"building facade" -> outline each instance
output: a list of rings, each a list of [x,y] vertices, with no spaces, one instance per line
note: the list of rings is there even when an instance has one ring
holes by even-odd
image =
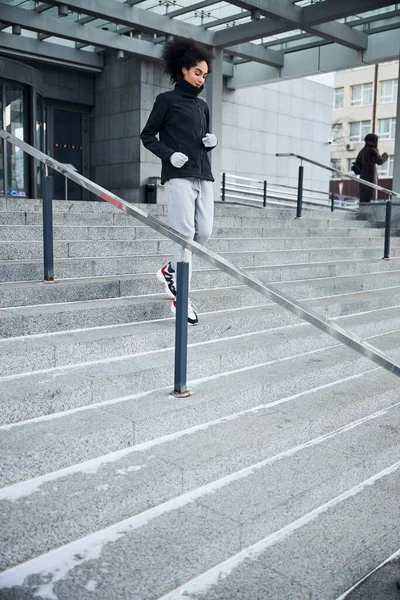
[[[364,136],[373,131],[379,136],[379,149],[380,153],[386,152],[389,156],[388,162],[378,168],[378,174],[381,186],[392,188],[394,161],[399,64],[397,60],[393,62],[343,71],[336,73],[334,80],[334,95],[333,102],[331,143],[331,165],[344,172],[352,174],[351,167],[361,149],[364,145]],[[348,191],[353,188],[350,184],[344,184]]]
[[[14,135],[35,146],[62,163],[71,165],[80,173],[131,202],[144,201],[144,187],[149,178],[160,175],[160,161],[142,146],[139,137],[157,94],[171,88],[159,62],[128,55],[120,60],[117,52],[107,51],[104,55],[104,67],[100,70],[86,71],[38,62],[0,58],[0,110],[1,126]],[[326,142],[330,129],[332,97],[332,88],[313,82],[300,79],[233,91],[224,86],[222,118],[222,170],[232,174],[265,179],[274,182],[296,184],[298,163],[295,159],[277,159],[276,152],[295,152],[329,163],[329,147]],[[0,194],[33,197],[41,197],[41,167],[22,152],[0,140]],[[80,187],[69,180],[67,185],[62,175],[54,173],[54,198],[89,199]],[[307,166],[304,179],[307,188],[327,190],[328,182],[325,170]]]

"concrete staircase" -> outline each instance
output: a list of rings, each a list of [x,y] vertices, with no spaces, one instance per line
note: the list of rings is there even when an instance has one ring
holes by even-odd
[[[334,600],[399,548],[400,380],[206,264],[195,258],[191,297],[200,312],[200,325],[189,329],[188,376],[193,395],[185,400],[172,399],[174,326],[169,303],[153,274],[170,255],[170,243],[105,203],[54,202],[56,284],[43,284],[42,279],[41,202],[0,199],[0,376],[1,526],[0,599],[119,600],[181,599],[234,600]],[[214,233],[209,247],[366,340],[400,362],[400,238],[392,237],[392,260],[383,262],[383,230],[346,212],[306,211],[302,220],[295,220],[293,211],[217,204]],[[166,221],[165,205],[145,206],[152,214]]]

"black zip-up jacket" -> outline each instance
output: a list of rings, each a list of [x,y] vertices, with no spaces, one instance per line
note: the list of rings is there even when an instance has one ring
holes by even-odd
[[[161,184],[172,178],[187,178],[192,177],[210,181],[214,181],[207,152],[211,148],[205,148],[201,139],[209,132],[209,113],[208,104],[197,97],[204,87],[198,88],[185,81],[182,77],[178,76],[178,80],[173,91],[165,92],[158,95],[150,115],[140,137],[145,147],[162,160]],[[188,161],[180,168],[174,168],[169,159],[174,152],[180,152],[188,156]]]

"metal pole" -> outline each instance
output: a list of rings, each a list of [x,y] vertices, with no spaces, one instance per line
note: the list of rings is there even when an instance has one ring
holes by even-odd
[[[65,200],[68,200],[68,180],[66,176],[65,179]]]
[[[267,182],[268,181],[264,180],[263,191],[263,207],[266,207],[267,199]]]
[[[53,243],[53,224],[52,207],[53,185],[53,180],[52,176],[45,175],[43,182],[43,243],[44,265],[44,280],[49,282],[54,281],[54,266]]]
[[[298,178],[297,202],[297,210],[296,219],[301,218],[302,212],[302,206],[303,188],[303,184],[304,168],[301,163],[299,167]]]
[[[188,313],[189,272],[189,263],[181,261],[177,263],[177,285],[176,308],[175,335],[175,357],[174,388],[173,395],[178,398],[184,398],[190,396],[191,392],[187,387],[187,345]]]
[[[391,224],[391,216],[392,208],[391,195],[386,203],[386,211],[385,228],[385,232],[384,255],[383,259],[389,260],[390,256],[390,246]]]
[[[331,192],[331,212],[335,211],[334,210],[334,206],[335,196],[334,192]]]
[[[221,197],[221,201],[225,201],[225,194],[226,176],[226,172],[222,173],[222,186]]]

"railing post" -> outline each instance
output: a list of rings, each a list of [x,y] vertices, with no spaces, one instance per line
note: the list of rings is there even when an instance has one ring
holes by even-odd
[[[225,195],[226,177],[226,172],[222,173],[222,184],[221,197],[221,201],[225,201]]]
[[[177,285],[176,308],[175,335],[175,358],[174,387],[173,396],[180,398],[190,397],[191,393],[187,386],[187,345],[188,313],[189,272],[189,262],[177,262]]]
[[[302,208],[303,188],[303,184],[304,168],[301,163],[299,167],[298,176],[298,180],[297,201],[297,210],[296,217],[297,219],[301,218],[302,214]]]
[[[266,207],[267,201],[267,182],[268,181],[264,180],[263,187],[263,207]]]
[[[334,210],[334,206],[335,196],[334,192],[331,192],[331,212],[335,211]]]
[[[386,203],[386,209],[385,228],[385,232],[384,255],[383,259],[389,260],[390,256],[390,247],[391,225],[391,219],[392,205],[391,196],[390,196]]]
[[[51,176],[45,175],[43,179],[43,201],[42,205],[43,217],[43,243],[44,265],[44,281],[50,282],[54,281],[54,264],[53,241],[53,224],[52,207],[53,185],[53,177]]]

